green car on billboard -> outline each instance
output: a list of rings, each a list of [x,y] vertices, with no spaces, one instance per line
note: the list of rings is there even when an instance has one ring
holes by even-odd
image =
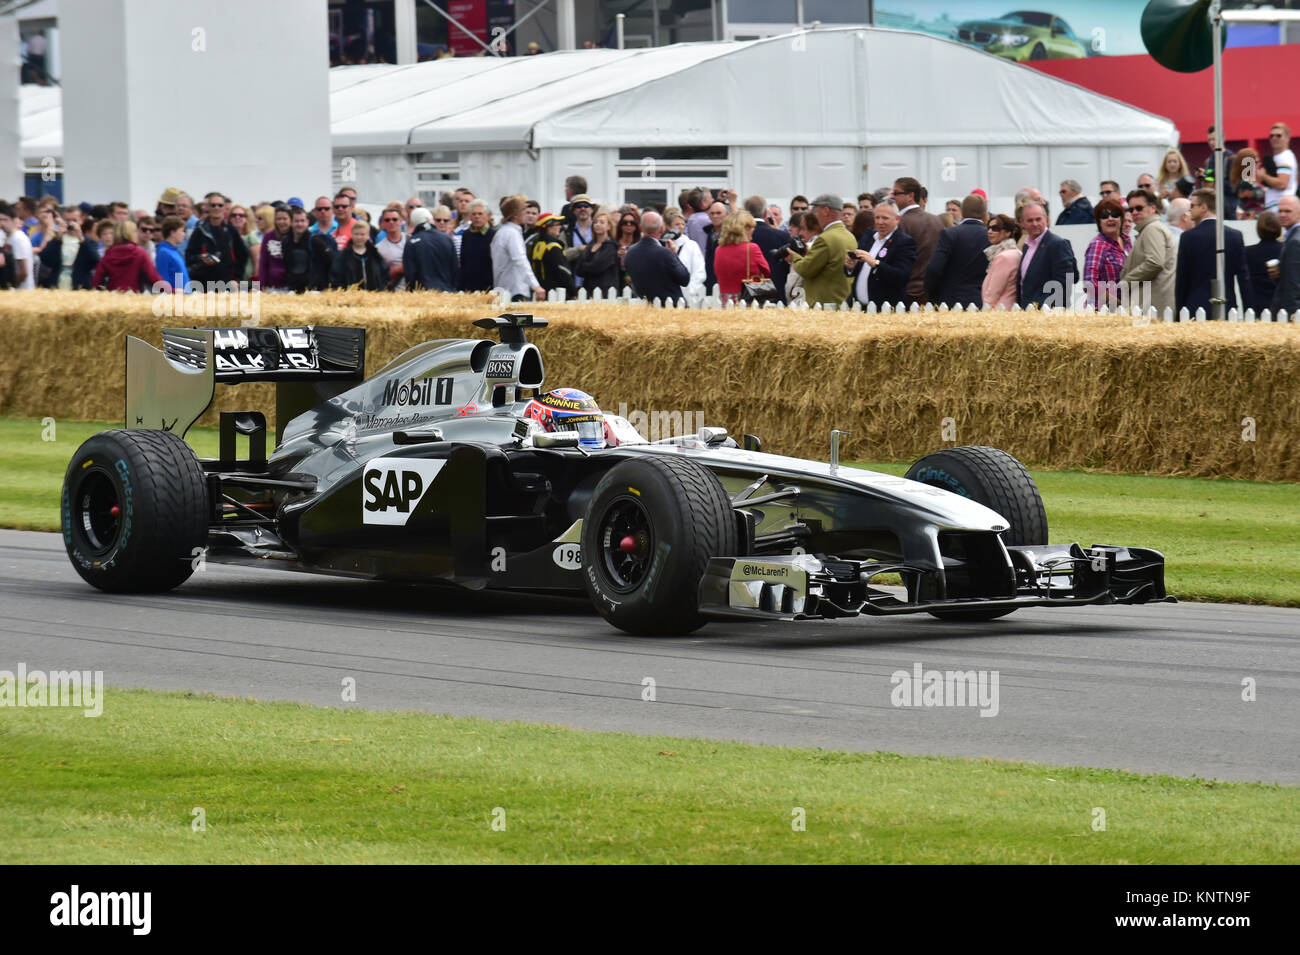
[[[960,23],[957,29],[957,39],[961,42],[1016,61],[1086,57],[1089,51],[1076,37],[1066,21],[1049,13],[1033,11],[1014,11],[995,19],[970,20]]]

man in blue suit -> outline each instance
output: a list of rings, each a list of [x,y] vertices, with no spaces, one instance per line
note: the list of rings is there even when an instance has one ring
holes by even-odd
[[[637,295],[648,301],[659,299],[666,303],[683,299],[682,288],[690,282],[689,271],[675,253],[664,245],[661,237],[664,230],[663,219],[658,213],[651,211],[644,214],[641,221],[642,239],[628,248],[625,257],[625,267]]]
[[[1046,213],[1042,205],[1030,201],[1020,208],[1020,222],[1026,237],[1019,271],[1017,292],[1019,305],[1024,308],[1034,305],[1042,307],[1064,307],[1070,305],[1070,294],[1079,272],[1071,244],[1066,240],[1048,231]]]
[[[989,246],[987,224],[987,206],[984,198],[974,193],[965,197],[961,203],[962,222],[941,232],[934,252],[926,268],[925,283],[927,300],[932,303],[964,308],[968,305],[982,306],[982,288],[989,262],[984,250]]]
[[[875,206],[873,216],[876,228],[875,233],[864,233],[858,244],[858,249],[850,254],[848,270],[853,282],[849,303],[856,299],[863,308],[872,302],[879,308],[886,304],[894,308],[905,307],[911,304],[906,291],[917,253],[917,241],[899,227],[899,210],[893,199],[885,199]]]
[[[1209,318],[1211,314],[1210,296],[1212,282],[1217,275],[1215,214],[1216,206],[1215,190],[1197,189],[1191,193],[1189,213],[1196,225],[1182,234],[1179,240],[1175,286],[1175,312],[1185,307],[1193,317],[1198,308],[1203,308]],[[1225,286],[1226,310],[1251,299],[1251,285],[1246,263],[1244,240],[1238,230],[1225,228]],[[1234,279],[1241,291],[1240,299],[1234,292]]]
[[[1088,198],[1082,194],[1082,186],[1078,181],[1070,179],[1062,182],[1060,188],[1060,194],[1064,207],[1054,224],[1061,225],[1085,224],[1092,225],[1095,221],[1093,208]]]

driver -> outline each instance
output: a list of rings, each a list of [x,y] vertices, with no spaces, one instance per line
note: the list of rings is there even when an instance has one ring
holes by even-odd
[[[560,388],[548,392],[530,400],[524,412],[524,417],[538,423],[545,432],[574,431],[578,433],[580,446],[587,449],[601,449],[610,444],[617,444],[609,430],[603,414],[594,398],[585,392],[572,388]]]

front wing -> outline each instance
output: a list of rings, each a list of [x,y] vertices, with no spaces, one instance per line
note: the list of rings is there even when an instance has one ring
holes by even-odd
[[[1094,545],[1086,550],[1075,543],[1067,545],[1005,547],[1008,563],[1005,574],[962,575],[961,561],[945,558],[943,570],[890,563],[838,559],[804,554],[784,556],[712,558],[699,587],[699,610],[706,616],[724,618],[809,619],[942,611],[992,611],[1039,607],[1176,602],[1164,589],[1164,555],[1146,548]],[[982,580],[983,593],[965,587],[952,594],[946,584],[951,580]],[[887,588],[872,583],[875,578],[893,574],[901,576],[903,586]]]

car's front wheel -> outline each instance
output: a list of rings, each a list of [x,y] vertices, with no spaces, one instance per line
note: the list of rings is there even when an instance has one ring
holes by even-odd
[[[913,464],[906,473],[907,478],[965,496],[1001,514],[1008,522],[1008,529],[1000,534],[1004,542],[1011,545],[1045,545],[1048,541],[1047,519],[1042,499],[1033,478],[1016,458],[1000,449],[977,446],[947,448],[930,454]],[[932,615],[946,620],[971,622],[991,620],[1015,611],[1006,609],[970,610],[932,611]]]
[[[596,610],[617,628],[636,635],[684,634],[694,631],[706,622],[698,611],[698,587],[710,557],[734,554],[736,527],[730,500],[720,482],[708,469],[688,459],[645,456],[625,461],[612,468],[598,484],[582,526],[582,548],[585,586]]]

